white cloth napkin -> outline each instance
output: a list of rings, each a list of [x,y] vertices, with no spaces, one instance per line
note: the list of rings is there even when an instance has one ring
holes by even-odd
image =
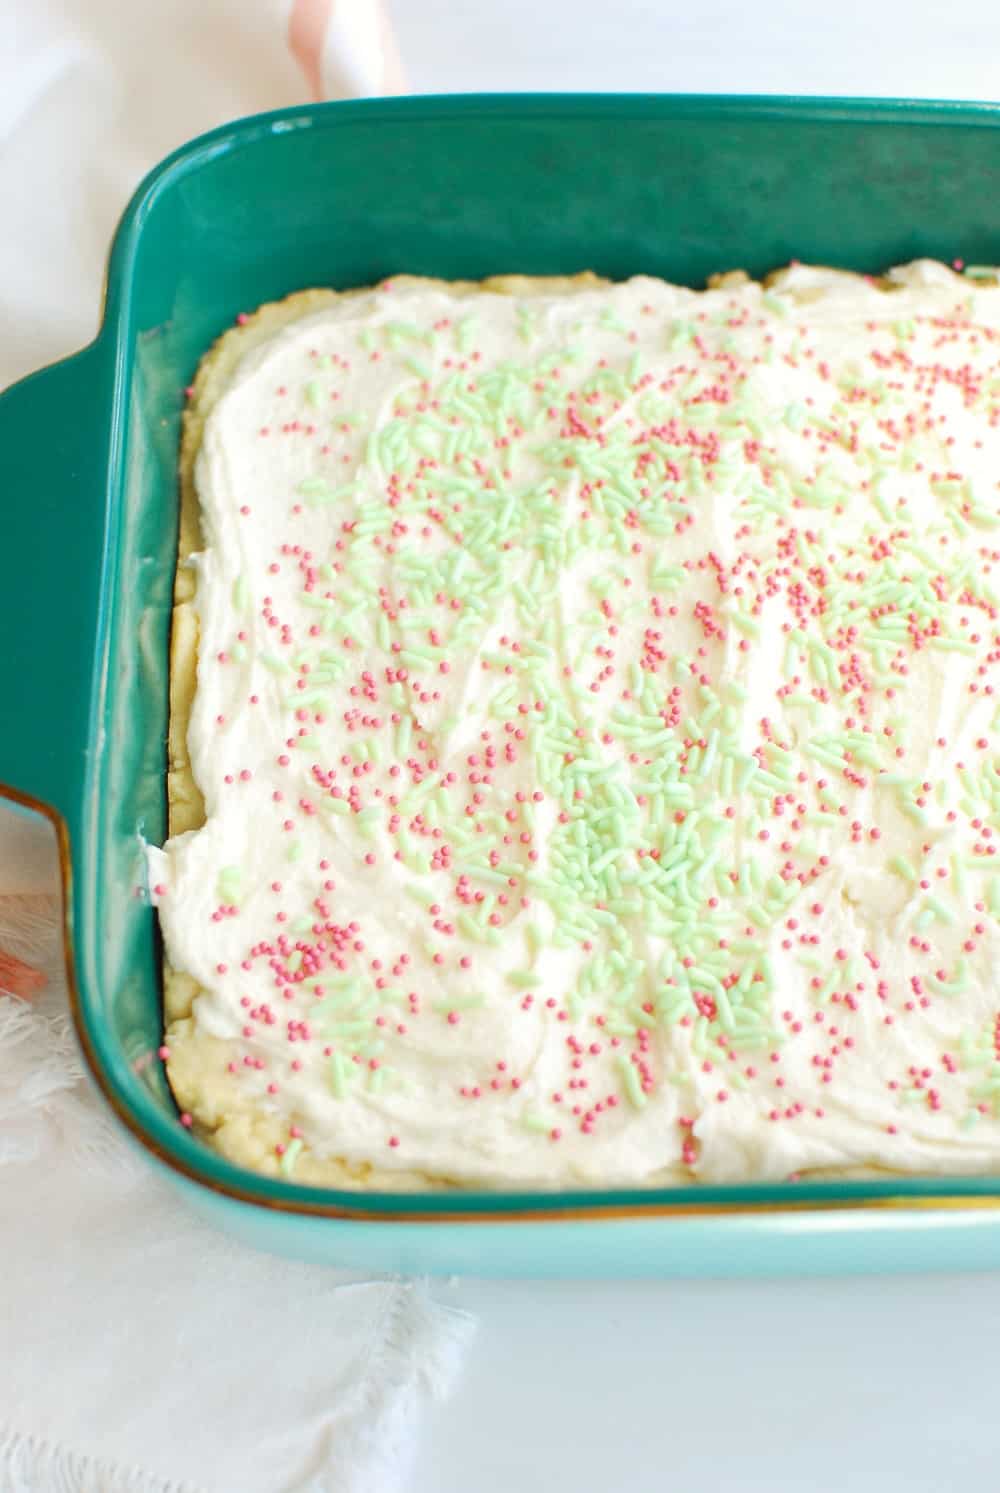
[[[0,0],[0,386],[82,345],[94,335],[108,246],[117,220],[143,174],[190,137],[245,114],[331,97],[397,93],[404,87],[402,69],[381,0],[110,0]]]
[[[65,1011],[51,830],[0,807],[0,950],[45,970],[49,985],[29,1002],[0,995],[0,1493],[387,1493],[404,1487],[422,1402],[449,1392],[473,1324],[416,1284],[355,1278],[254,1253],[217,1234],[192,1216],[124,1140],[83,1070]],[[170,0],[34,0],[0,0],[0,327],[0,385],[82,345],[95,331],[105,254],[116,219],[143,172],[183,139],[234,116],[338,91],[376,94],[399,86],[399,71],[378,0]]]
[[[0,1337],[5,1361],[0,1380],[0,1491],[16,1493],[381,1493],[405,1487],[422,1400],[448,1393],[472,1326],[466,1315],[434,1303],[424,1285],[370,1281],[245,1250],[194,1218],[121,1135],[84,1075],[65,1009],[54,896],[0,897],[0,945],[46,969],[47,992],[30,1004],[0,995]]]
[[[0,1114],[12,1111],[14,1139],[4,1138],[0,1222],[4,1267],[0,1280],[0,1329],[6,1360],[0,1422],[0,1488],[6,1493],[296,1493],[382,1493],[405,1487],[421,1400],[448,1391],[469,1331],[468,1318],[432,1303],[425,1288],[414,1284],[349,1282],[335,1273],[244,1251],[190,1218],[109,1129],[74,1075],[75,1053],[62,1015],[48,1019],[0,1000]]]

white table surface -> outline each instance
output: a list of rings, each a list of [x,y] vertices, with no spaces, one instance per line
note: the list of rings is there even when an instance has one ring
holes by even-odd
[[[743,1282],[584,1284],[462,1282],[450,1294],[482,1322],[464,1383],[450,1404],[431,1418],[412,1493],[540,1493],[621,1489],[631,1493],[844,1493],[943,1493],[951,1488],[996,1486],[1000,1436],[995,1400],[1000,1354],[991,1324],[1000,1319],[1000,1275]],[[1000,5],[839,1],[835,5],[778,0],[757,8],[735,0],[617,0],[613,5],[594,0],[466,0],[390,0],[402,51],[415,90],[604,89],[799,93],[985,99],[1000,97]]]
[[[453,1401],[429,1418],[412,1493],[540,1493],[621,1489],[628,1493],[801,1493],[946,1493],[954,1487],[995,1487],[1000,1446],[995,1400],[999,1275],[815,1281],[599,1284],[466,1282],[440,1287],[445,1298],[476,1313],[481,1325],[463,1384]],[[741,0],[409,0],[388,0],[412,86],[421,92],[491,89],[628,89],[988,98],[1000,95],[1000,4],[892,0],[750,5]],[[52,244],[71,226],[54,220],[48,225]],[[97,265],[103,244],[81,249]]]
[[[983,1275],[806,1281],[599,1284],[464,1282],[449,1295],[479,1315],[480,1327],[463,1384],[445,1409],[433,1413],[423,1438],[414,1493],[702,1493],[939,1493],[996,1486],[998,1453],[996,1312],[1000,1306],[1000,1277]]]

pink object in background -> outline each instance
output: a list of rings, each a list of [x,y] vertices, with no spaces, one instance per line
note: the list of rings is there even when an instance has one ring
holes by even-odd
[[[27,1001],[46,986],[46,976],[42,971],[0,948],[0,993],[6,993]]]
[[[398,49],[382,0],[293,0],[288,23],[288,46],[303,72],[315,99],[397,94],[407,90]]]

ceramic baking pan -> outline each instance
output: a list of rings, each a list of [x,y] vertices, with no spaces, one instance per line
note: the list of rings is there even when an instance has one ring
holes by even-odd
[[[400,271],[444,277],[593,270],[618,279],[640,271],[699,286],[710,272],[738,266],[758,275],[796,258],[873,272],[920,255],[985,263],[1000,261],[1000,111],[995,106],[687,97],[525,95],[372,101],[305,108],[241,121],[183,147],[146,178],[113,241],[101,332],[85,351],[14,386],[0,400],[0,589],[4,612],[0,658],[0,792],[51,817],[61,842],[70,984],[79,1037],[99,1088],[141,1148],[206,1214],[272,1250],[374,1269],[541,1274],[733,1273],[981,1266],[1000,1264],[1000,1177],[536,1194],[390,1194],[313,1190],[239,1170],[183,1130],[155,1055],[161,1028],[160,949],[144,876],[143,843],[164,837],[168,634],[177,531],[177,451],[184,390],[204,349],[243,310],[309,285],[354,286]]]

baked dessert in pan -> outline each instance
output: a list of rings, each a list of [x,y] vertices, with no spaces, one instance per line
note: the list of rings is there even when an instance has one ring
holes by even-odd
[[[925,260],[873,279],[795,264],[761,285],[731,274],[700,293],[653,280],[499,278],[471,286],[399,277],[365,292],[305,291],[241,319],[202,360],[186,413],[171,680],[170,831],[153,876],[167,951],[165,1061],[185,1118],[233,1161],[307,1182],[366,1187],[631,1185],[769,1179],[817,1172],[988,1172],[1000,1158],[1000,1002],[997,989],[1000,594],[1000,290]]]

